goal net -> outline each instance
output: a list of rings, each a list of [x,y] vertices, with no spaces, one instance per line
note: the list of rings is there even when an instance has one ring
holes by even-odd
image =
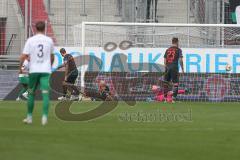
[[[81,58],[78,59],[79,69],[81,72],[81,80],[79,81],[85,92],[90,95],[97,90],[99,82],[103,80],[106,82],[115,98],[125,100],[155,100],[158,93],[160,94],[163,88],[164,77],[165,73],[163,57],[166,49],[171,46],[171,40],[174,36],[178,38],[183,52],[185,73],[180,70],[179,80],[180,78],[179,90],[185,91],[177,96],[181,101],[209,101],[213,102],[226,101],[240,101],[239,88],[240,90],[239,81],[240,58],[238,49],[240,44],[240,25],[202,24],[172,24],[150,23],[125,23],[103,22],[84,22],[80,25],[75,25],[73,28],[74,41],[75,47],[81,47]],[[169,95],[171,95],[172,83],[169,83]],[[226,65],[231,66],[231,70],[226,70]],[[153,86],[157,86],[157,93],[153,90]]]

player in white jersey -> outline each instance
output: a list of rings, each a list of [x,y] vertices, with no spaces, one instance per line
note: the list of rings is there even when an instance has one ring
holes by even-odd
[[[28,109],[27,118],[23,120],[25,122],[23,123],[31,124],[32,122],[32,115],[34,106],[35,92],[39,84],[42,92],[43,102],[43,104],[42,125],[45,125],[47,122],[49,103],[49,82],[51,71],[51,66],[53,63],[54,59],[53,50],[54,52],[54,47],[53,42],[51,38],[44,35],[45,31],[45,23],[41,21],[36,23],[36,28],[37,32],[35,36],[29,38],[25,44],[23,52],[20,58],[20,73],[23,73],[22,68],[24,60],[29,58],[29,86],[28,93],[29,91],[28,101],[28,105],[27,103]]]
[[[28,59],[25,59],[25,60],[22,66],[22,72],[23,73],[19,74],[18,80],[19,78],[19,82],[22,86],[22,89],[20,91],[16,100],[18,101],[22,99],[21,98],[22,96],[26,98],[27,100],[28,98],[28,92],[27,92],[29,80],[28,74],[29,70],[29,63]]]

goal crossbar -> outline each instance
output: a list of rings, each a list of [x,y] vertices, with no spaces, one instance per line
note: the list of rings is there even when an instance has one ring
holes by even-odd
[[[240,24],[204,24],[188,23],[132,23],[122,22],[124,23],[116,22],[82,22],[82,26],[89,25],[102,25],[109,26],[113,25],[118,26],[152,26],[169,27],[240,27]]]
[[[85,30],[87,25],[91,25],[108,26],[133,26],[158,27],[223,27],[240,28],[240,24],[205,24],[187,23],[138,23],[120,22],[87,22],[83,21],[81,26],[82,32],[81,36],[82,52],[85,53]]]

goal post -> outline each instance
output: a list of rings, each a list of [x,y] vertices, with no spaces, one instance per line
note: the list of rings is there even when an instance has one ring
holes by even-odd
[[[239,90],[239,84],[240,52],[238,48],[240,47],[240,25],[232,24],[194,24],[172,23],[129,23],[107,22],[82,22],[82,24],[73,26],[74,43],[76,47],[80,47],[82,55],[91,56],[90,58],[83,58],[79,60],[84,62],[84,64],[89,63],[80,68],[81,72],[81,87],[90,89],[94,82],[90,80],[94,78],[99,80],[103,79],[109,83],[116,91],[116,96],[125,97],[122,99],[127,99],[132,98],[140,100],[145,100],[152,95],[151,86],[156,84],[162,87],[162,83],[164,74],[163,57],[165,51],[171,44],[172,37],[178,37],[180,41],[180,46],[183,51],[185,70],[186,74],[181,74],[180,79],[180,87],[183,89],[188,88],[192,89],[191,93],[184,95],[180,95],[181,100],[200,101],[240,101]],[[226,71],[226,64],[231,65],[231,71]],[[117,81],[121,81],[121,85],[114,86]],[[102,61],[102,66],[99,65],[98,60]],[[92,63],[96,63],[94,68]]]

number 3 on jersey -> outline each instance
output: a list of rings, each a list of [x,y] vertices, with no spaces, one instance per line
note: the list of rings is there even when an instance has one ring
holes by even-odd
[[[42,58],[44,54],[43,51],[44,46],[41,44],[38,45],[39,51],[37,55],[39,58]]]

